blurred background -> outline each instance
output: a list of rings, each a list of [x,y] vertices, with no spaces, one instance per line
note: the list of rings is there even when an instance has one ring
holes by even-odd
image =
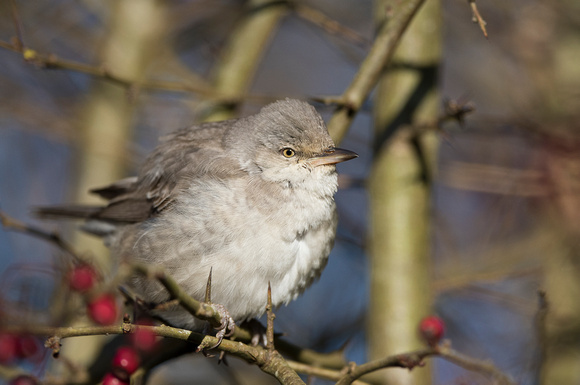
[[[489,37],[472,20],[472,1],[427,1],[373,94],[363,105],[340,146],[357,152],[361,158],[339,166],[341,188],[337,196],[340,218],[337,242],[322,278],[297,301],[277,311],[276,328],[291,342],[325,352],[343,348],[347,361],[360,362],[422,346],[416,339],[390,346],[391,336],[415,334],[419,318],[435,313],[446,322],[446,334],[455,349],[473,357],[490,360],[519,384],[580,384],[580,138],[580,3],[574,0],[498,0],[477,3]],[[31,206],[94,201],[85,191],[133,174],[161,135],[203,120],[217,120],[253,113],[269,101],[287,97],[309,99],[328,121],[336,107],[319,101],[338,98],[347,88],[370,49],[377,27],[388,13],[388,1],[321,0],[286,2],[249,1],[51,0],[36,2],[3,0],[0,9],[0,209],[11,217],[59,233],[106,270],[115,270],[100,241],[79,235],[74,225],[39,221],[30,216]],[[52,293],[63,270],[61,252],[52,245],[26,235],[0,229],[0,316],[56,326]],[[151,383],[257,384],[274,382],[255,368],[230,358],[230,367],[216,366],[214,360],[197,355],[183,357],[156,370]],[[493,380],[435,357],[409,375],[404,369],[387,369],[367,381],[376,383],[488,384]],[[80,365],[88,365],[104,337],[67,340],[62,353]],[[403,182],[418,185],[421,190],[401,193],[412,201],[387,201],[402,179],[390,177],[410,167],[414,179]],[[426,91],[412,93],[400,73],[417,71],[426,84]],[[35,375],[64,372],[47,357],[42,364],[26,367]],[[459,122],[447,118],[452,105],[476,107]],[[29,49],[27,62],[17,50],[19,39]],[[408,111],[415,98],[429,98],[425,105]],[[381,263],[396,254],[410,262]],[[407,152],[423,140],[422,151],[411,151],[411,167]],[[408,239],[399,232],[402,228],[415,234]],[[547,304],[539,300],[539,291],[545,292]]]

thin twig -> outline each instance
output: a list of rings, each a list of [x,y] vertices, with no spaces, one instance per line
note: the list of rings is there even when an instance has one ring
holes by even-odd
[[[294,10],[299,17],[319,27],[331,35],[336,35],[352,42],[353,43],[363,47],[368,47],[372,43],[367,38],[352,29],[347,27],[318,10],[300,2],[293,2],[292,5]]]
[[[23,29],[22,25],[16,5],[15,0],[10,0],[12,12],[12,16],[15,28],[16,38],[17,43],[15,44],[21,49],[25,48],[24,47],[23,33]]]
[[[62,239],[58,233],[54,232],[49,232],[40,228],[34,227],[17,220],[0,211],[0,222],[5,229],[15,231],[27,234],[31,236],[39,238],[52,243],[60,249],[65,252],[78,261],[82,260],[72,247]]]
[[[396,367],[412,369],[415,367],[423,365],[423,359],[429,356],[437,355],[437,348],[428,348],[403,354],[394,355],[372,361],[359,365],[353,365],[342,377],[336,384],[339,385],[348,385],[353,383],[353,381],[359,378],[363,375],[385,368]]]
[[[516,383],[496,367],[492,362],[473,358],[460,353],[452,349],[449,343],[445,344],[442,344],[436,348],[439,356],[465,369],[482,374],[494,380],[498,385],[516,385]]]
[[[294,361],[287,361],[290,367],[294,370],[299,373],[305,374],[309,376],[314,376],[320,378],[334,381],[338,381],[343,377],[343,373],[339,370],[334,370],[306,364]],[[360,380],[356,380],[351,384],[356,385],[369,385],[368,383]]]
[[[486,28],[486,22],[482,17],[477,7],[475,0],[468,0],[469,3],[472,11],[472,18],[473,22],[478,24],[483,33],[483,35],[487,40],[488,36]]]
[[[142,89],[177,92],[183,92],[196,94],[201,96],[216,103],[229,104],[235,104],[241,101],[253,101],[259,103],[266,103],[280,98],[281,97],[247,94],[235,94],[222,92],[213,88],[204,82],[181,81],[177,82],[158,80],[154,80],[136,81],[133,79],[116,74],[112,71],[104,66],[93,66],[75,61],[62,59],[53,54],[42,54],[35,50],[23,47],[4,41],[0,41],[0,47],[15,52],[20,53],[26,61],[44,69],[58,69],[71,71],[85,74],[108,81],[128,89],[132,89],[138,87]]]

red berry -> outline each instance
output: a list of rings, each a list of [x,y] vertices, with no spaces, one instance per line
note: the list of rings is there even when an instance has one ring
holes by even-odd
[[[30,376],[24,375],[20,375],[9,382],[9,385],[38,385],[38,381],[34,378]]]
[[[419,329],[421,336],[427,344],[431,346],[435,346],[441,339],[444,333],[445,327],[444,322],[439,318],[435,316],[427,316],[420,322]]]
[[[37,338],[31,335],[20,335],[17,340],[18,341],[17,348],[17,357],[23,359],[27,359],[36,356],[40,349],[39,342]]]
[[[87,265],[80,265],[73,268],[70,273],[68,279],[70,288],[75,291],[84,292],[89,290],[93,288],[97,280],[97,274],[91,266]]]
[[[107,373],[104,378],[102,382],[102,385],[128,385],[131,384],[127,381],[122,380],[117,377],[112,373]]]
[[[103,325],[110,325],[114,323],[118,318],[118,311],[116,302],[114,296],[110,294],[106,293],[93,299],[88,305],[88,313],[91,319],[97,323]]]
[[[13,362],[17,358],[18,354],[18,338],[16,335],[7,333],[0,333],[0,364],[9,364]]]
[[[123,379],[127,378],[132,374],[138,369],[140,364],[140,360],[139,356],[137,352],[134,348],[126,346],[118,348],[112,362],[113,371],[118,377]]]
[[[130,337],[132,345],[139,350],[144,352],[148,352],[154,349],[157,342],[157,337],[154,331],[143,329],[139,329],[132,333]],[[152,321],[146,320],[138,323],[139,325],[148,326],[152,326],[154,325]]]

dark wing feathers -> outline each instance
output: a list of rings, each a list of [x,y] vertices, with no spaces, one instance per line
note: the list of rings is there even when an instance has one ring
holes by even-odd
[[[98,195],[102,198],[109,200],[111,200],[121,195],[127,194],[134,186],[137,181],[137,177],[129,177],[120,180],[110,185],[103,187],[89,190],[89,192]]]
[[[207,123],[179,130],[163,138],[161,143],[146,160],[141,169],[138,177],[125,178],[107,186],[91,190],[90,192],[110,201],[106,206],[64,206],[40,207],[34,211],[38,216],[51,218],[64,217],[98,219],[112,222],[133,223],[143,221],[157,214],[171,205],[177,195],[189,185],[189,181],[196,176],[200,169],[204,169],[202,163],[219,156],[223,151],[221,139],[225,131],[233,125],[235,121],[227,121]]]

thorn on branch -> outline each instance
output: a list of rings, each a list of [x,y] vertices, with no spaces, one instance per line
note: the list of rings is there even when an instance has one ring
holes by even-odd
[[[213,267],[210,267],[210,271],[208,277],[206,285],[205,300],[203,301],[211,305],[211,289],[212,277],[212,273]]]

